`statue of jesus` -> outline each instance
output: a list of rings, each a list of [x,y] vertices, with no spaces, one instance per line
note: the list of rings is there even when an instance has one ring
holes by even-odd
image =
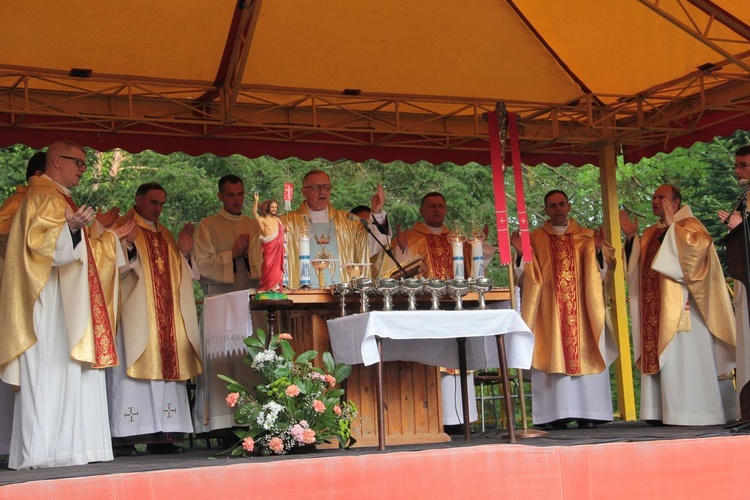
[[[279,204],[274,200],[268,200],[263,203],[259,213],[259,195],[255,192],[252,214],[258,222],[261,230],[262,254],[261,278],[259,287],[259,291],[277,290],[281,291],[283,287],[285,240],[285,233],[283,224],[277,214]]]

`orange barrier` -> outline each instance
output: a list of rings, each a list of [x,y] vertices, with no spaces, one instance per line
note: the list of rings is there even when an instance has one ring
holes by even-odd
[[[293,459],[256,463],[251,459],[242,459],[225,466],[165,470],[20,483],[0,487],[0,498],[146,499],[151,498],[207,499],[214,498],[323,498],[331,499],[404,498],[454,499],[475,498],[561,499],[678,498],[682,499],[746,498],[750,489],[750,436],[739,435],[712,438],[556,447],[540,447],[504,444],[408,452]]]

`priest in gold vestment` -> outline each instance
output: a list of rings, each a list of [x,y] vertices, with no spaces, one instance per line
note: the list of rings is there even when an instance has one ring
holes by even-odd
[[[8,467],[16,469],[68,466],[112,459],[106,400],[104,368],[115,366],[120,362],[114,344],[118,298],[118,264],[125,263],[117,240],[132,228],[132,223],[121,229],[119,234],[105,229],[93,237],[86,226],[94,219],[94,209],[84,206],[78,207],[72,202],[70,189],[77,185],[86,169],[86,153],[80,145],[67,141],[57,141],[48,148],[44,175],[29,179],[29,189],[15,214],[8,241],[5,269],[0,290],[0,319],[5,327],[0,330],[0,375],[6,383],[17,387],[10,454]]]
[[[177,440],[182,440],[182,434],[193,432],[186,382],[202,372],[201,348],[192,279],[198,279],[198,272],[190,266],[193,238],[192,224],[188,223],[181,231],[176,242],[170,231],[158,222],[167,197],[166,190],[156,183],[146,183],[137,189],[134,208],[127,213],[123,220],[133,219],[137,227],[127,236],[129,265],[122,269],[122,326],[117,345],[123,361],[117,369],[108,371],[107,382],[111,429],[118,454],[131,455],[136,453],[133,444],[146,442],[151,453],[177,453],[183,450],[174,444],[169,433],[177,434]]]
[[[336,282],[347,281],[351,279],[346,269],[337,266],[355,263],[369,263],[372,245],[363,226],[353,214],[335,209],[330,203],[331,191],[331,182],[329,177],[324,171],[314,170],[307,173],[303,179],[302,193],[306,200],[297,209],[282,216],[282,222],[287,231],[287,247],[290,288],[298,288],[300,281],[299,246],[299,238],[305,230],[310,238],[310,257],[314,260],[319,250],[325,247],[338,262],[333,263],[325,272],[326,280],[329,286],[332,279]],[[371,266],[365,266],[362,276],[371,277]],[[311,286],[318,286],[313,273]],[[334,268],[336,275],[332,276]]]
[[[522,250],[519,236],[515,232],[510,239],[518,255],[517,262],[521,285],[521,315],[535,336],[531,378],[532,388],[533,423],[547,429],[567,428],[568,423],[575,420],[578,427],[591,427],[613,419],[613,414],[608,367],[617,355],[614,339],[605,327],[606,308],[603,282],[607,270],[614,265],[613,249],[606,242],[602,231],[584,228],[568,217],[571,207],[566,193],[555,189],[545,195],[545,213],[549,218],[544,225],[531,233],[533,261],[527,265],[521,262]]]
[[[652,197],[652,211],[660,220],[637,237],[637,220],[630,220],[624,210],[620,215],[621,226],[626,238],[626,271],[629,287],[635,363],[642,373],[640,418],[649,422],[673,425],[719,425],[737,417],[734,393],[723,399],[721,377],[735,367],[736,334],[732,308],[723,273],[711,237],[686,204],[682,207],[680,190],[673,185],[661,185]]]

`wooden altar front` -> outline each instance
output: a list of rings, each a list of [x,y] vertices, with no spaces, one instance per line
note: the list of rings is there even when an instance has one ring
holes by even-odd
[[[440,375],[438,367],[400,361],[384,363],[384,393],[386,438],[389,445],[432,443],[450,441],[450,437],[443,432]],[[286,291],[294,304],[291,310],[280,312],[280,332],[290,332],[293,337],[292,346],[298,354],[311,349],[317,351],[316,366],[322,366],[322,353],[331,350],[326,320],[340,316],[340,299],[332,296],[328,290],[312,290]],[[357,441],[355,447],[378,446],[377,419],[377,371],[375,366],[354,365],[350,376],[344,383],[346,398],[352,400],[358,409],[358,415],[352,424],[352,435]],[[488,303],[509,300],[508,289],[497,289],[485,294]],[[359,311],[359,296],[349,296],[347,300],[347,311],[350,315]],[[477,300],[476,294],[471,293],[464,297],[465,308],[473,307]],[[394,308],[406,309],[406,297],[396,297]],[[383,306],[377,297],[371,297],[371,310],[378,310]],[[423,295],[420,299],[420,308],[430,309],[430,300]],[[453,301],[446,300],[445,308],[453,308]]]

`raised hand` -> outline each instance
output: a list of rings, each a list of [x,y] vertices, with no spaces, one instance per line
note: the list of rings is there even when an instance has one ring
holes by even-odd
[[[65,217],[71,231],[75,232],[87,225],[95,218],[94,208],[83,205],[75,212],[70,208],[66,206]]]
[[[118,220],[120,213],[120,207],[115,207],[104,213],[99,208],[97,212],[96,217],[97,221],[101,223],[105,228],[109,228]]]
[[[125,223],[112,229],[121,241],[124,237],[128,243],[132,243],[137,235],[135,222],[133,218],[128,218]]]
[[[665,198],[660,200],[662,205],[664,214],[663,218],[665,223],[669,226],[674,222],[675,207],[673,202]]]
[[[376,191],[371,200],[371,209],[372,213],[378,214],[380,213],[385,202],[385,195],[384,191],[383,186],[379,184]]]
[[[523,255],[522,244],[520,235],[520,231],[513,231],[510,235],[510,242],[516,251],[519,256]]]
[[[188,256],[191,254],[193,243],[194,227],[192,222],[187,222],[180,231],[178,235],[178,241],[177,241],[179,250],[186,256]]]
[[[621,210],[619,214],[620,225],[623,232],[627,241],[635,237],[638,227],[638,218],[636,215],[632,221],[628,216],[626,210]]]
[[[594,230],[594,235],[595,247],[597,251],[601,250],[601,249],[606,241],[606,235],[602,226]]]
[[[406,234],[401,229],[400,224],[396,224],[396,240],[398,245],[402,252],[406,251],[407,241]]]

